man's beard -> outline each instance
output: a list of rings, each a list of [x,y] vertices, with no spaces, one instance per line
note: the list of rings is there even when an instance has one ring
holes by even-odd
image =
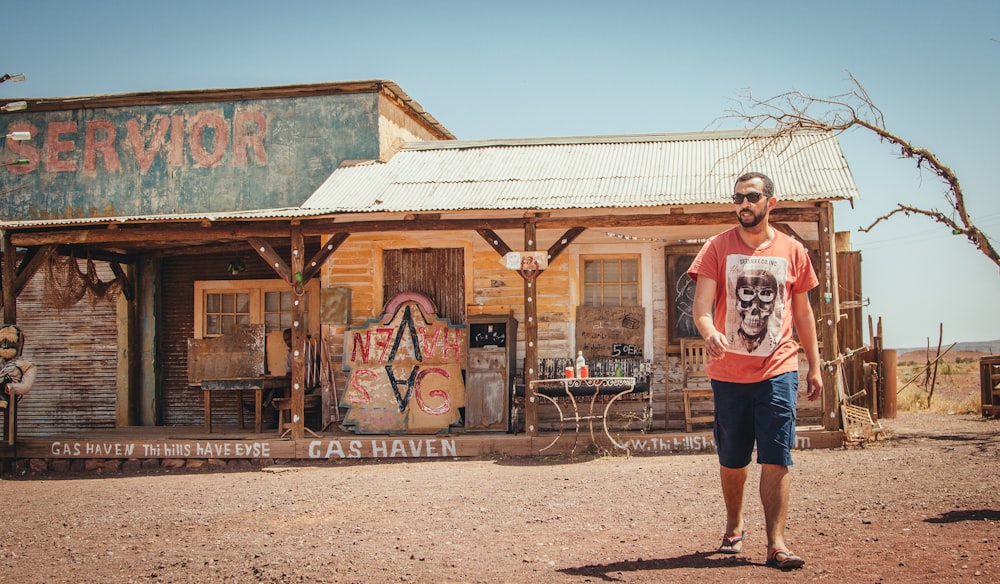
[[[742,227],[747,228],[751,228],[760,224],[768,214],[768,210],[766,208],[760,214],[756,213],[751,209],[746,210],[754,217],[749,221],[744,219],[743,211],[738,213],[738,219]]]

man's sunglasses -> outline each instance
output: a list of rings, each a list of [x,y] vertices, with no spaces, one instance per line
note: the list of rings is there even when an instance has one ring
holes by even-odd
[[[743,204],[744,199],[749,200],[750,203],[755,204],[763,197],[768,199],[771,195],[766,194],[758,192],[750,192],[752,193],[742,194],[737,193],[732,195],[732,199],[735,204]]]

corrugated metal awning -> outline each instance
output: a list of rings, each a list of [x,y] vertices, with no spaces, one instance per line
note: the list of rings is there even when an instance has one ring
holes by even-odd
[[[420,212],[469,210],[549,209],[653,207],[729,203],[733,181],[738,175],[751,170],[767,173],[774,181],[780,198],[800,202],[858,198],[857,188],[835,136],[831,133],[800,133],[788,138],[776,137],[773,132],[757,130],[674,134],[478,141],[448,141],[408,143],[387,162],[347,166],[337,169],[302,206],[329,212]]]

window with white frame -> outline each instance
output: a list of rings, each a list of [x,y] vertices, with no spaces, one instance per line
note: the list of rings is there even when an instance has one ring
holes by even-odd
[[[582,256],[582,298],[584,306],[640,306],[640,263],[638,255],[617,255],[615,256]]]

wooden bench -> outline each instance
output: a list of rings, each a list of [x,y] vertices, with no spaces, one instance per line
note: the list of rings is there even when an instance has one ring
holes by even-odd
[[[866,442],[878,437],[884,430],[881,423],[874,421],[868,408],[863,406],[846,403],[841,403],[841,411],[843,419],[845,440],[849,442]]]

